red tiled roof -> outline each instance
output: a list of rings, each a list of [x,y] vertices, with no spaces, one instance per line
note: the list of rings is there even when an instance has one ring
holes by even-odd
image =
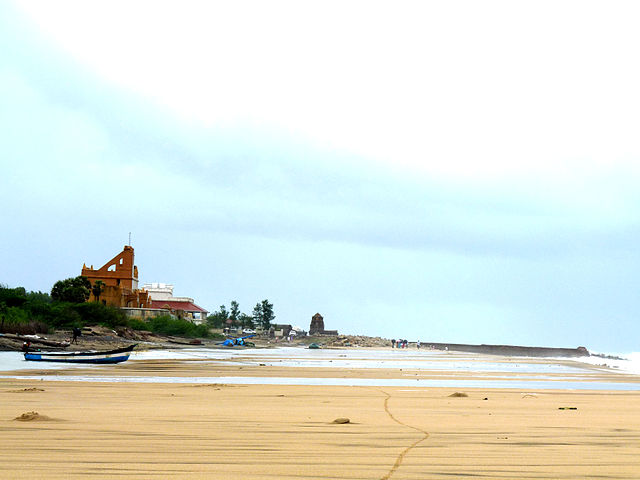
[[[190,302],[179,301],[163,300],[152,300],[150,307],[151,308],[170,309],[176,311],[181,310],[187,312],[203,312],[208,313],[208,311]]]

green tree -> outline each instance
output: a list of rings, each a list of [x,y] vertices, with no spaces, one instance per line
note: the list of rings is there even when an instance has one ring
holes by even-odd
[[[264,330],[268,330],[271,324],[275,319],[275,315],[273,309],[273,304],[269,303],[270,302],[266,299],[261,302],[261,308],[262,312],[261,319],[261,325]]]
[[[243,329],[246,328],[254,328],[254,324],[253,319],[251,316],[244,313],[241,313],[239,319],[241,325]]]
[[[23,287],[9,288],[5,285],[0,285],[0,332],[4,332],[5,322],[8,318],[10,322],[12,318],[21,313],[21,309],[27,300],[26,292]]]
[[[21,307],[27,300],[27,295],[25,290],[23,287],[11,288],[5,287],[7,286],[0,285],[0,302],[2,302],[8,307]]]
[[[207,323],[213,328],[222,328],[226,326],[225,323],[229,316],[225,305],[221,305],[219,311],[214,312],[207,317]]]
[[[30,304],[36,303],[37,304],[51,304],[52,300],[50,294],[38,291],[39,292],[32,292],[27,292],[27,299]]]
[[[225,305],[224,304],[220,306],[220,310],[219,311],[221,316],[224,317],[225,320],[229,318],[229,314],[227,310]]]
[[[104,291],[104,287],[107,285],[102,281],[100,280],[96,280],[93,285],[91,289],[92,292],[96,300],[96,302],[99,302],[100,294]]]
[[[240,311],[238,302],[234,300],[235,301],[231,301],[230,308],[229,317],[232,321],[234,326],[239,325],[240,323],[240,317],[241,313]]]
[[[61,280],[55,283],[51,291],[51,296],[54,301],[76,303],[83,303],[87,301],[90,295],[91,285],[88,279],[82,276],[78,276],[78,277]]]
[[[257,303],[254,308],[252,314],[253,323],[256,325],[262,325],[262,305],[259,303]]]

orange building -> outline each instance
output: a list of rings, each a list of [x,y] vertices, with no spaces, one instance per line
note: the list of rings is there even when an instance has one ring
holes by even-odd
[[[146,308],[150,300],[146,291],[138,289],[138,270],[134,262],[134,249],[130,246],[125,246],[122,252],[113,258],[100,268],[95,270],[92,265],[89,269],[84,263],[81,275],[87,278],[93,287],[96,281],[100,280],[104,284],[98,299],[91,292],[90,301],[98,300],[105,304],[117,307],[123,307]]]

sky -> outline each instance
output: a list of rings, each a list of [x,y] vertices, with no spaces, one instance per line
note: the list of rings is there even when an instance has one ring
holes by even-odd
[[[273,303],[277,321],[308,328],[313,313],[323,314],[326,328],[346,333],[437,342],[510,344],[588,348],[600,352],[640,352],[639,292],[640,174],[640,64],[638,58],[640,5],[634,2],[512,1],[380,2],[372,1],[94,2],[64,0],[0,2],[0,196],[3,233],[0,237],[0,284],[47,292],[57,280],[79,275],[84,263],[99,268],[132,241],[141,282],[173,283],[175,295],[191,297],[210,312],[236,299],[247,314],[264,298]]]

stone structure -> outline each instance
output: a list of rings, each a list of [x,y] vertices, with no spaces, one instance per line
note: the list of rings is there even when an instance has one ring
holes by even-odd
[[[273,338],[274,337],[288,337],[292,329],[292,325],[288,324],[272,324],[269,330],[269,337]]]
[[[479,345],[461,344],[453,344],[422,342],[423,347],[439,350],[443,350],[478,353],[496,355],[520,356],[535,357],[579,357],[590,356],[590,352],[585,347],[581,346],[574,348],[536,347],[505,345],[491,345],[483,344]]]
[[[138,270],[134,262],[134,249],[130,246],[125,246],[122,252],[117,255],[97,270],[84,264],[82,270],[81,275],[87,278],[93,287],[99,279],[104,285],[98,299],[104,304],[119,307],[147,308],[149,301],[148,292],[138,289]],[[95,301],[96,299],[92,291],[89,301]]]
[[[325,330],[323,317],[317,312],[312,318],[309,331],[309,335],[331,335],[335,336],[339,334],[337,330]]]
[[[86,277],[93,287],[98,280],[104,284],[98,300],[91,292],[89,301],[99,300],[104,304],[122,308],[128,316],[145,319],[168,314],[176,317],[189,319],[197,323],[204,321],[208,312],[194,303],[192,298],[173,296],[173,285],[161,283],[146,284],[142,289],[138,289],[138,270],[134,262],[134,249],[130,246],[125,246],[123,251],[97,270],[92,267],[83,266],[81,275]]]
[[[324,323],[323,318],[320,313],[316,313],[312,318],[310,326],[309,333],[310,335],[314,335],[324,331]]]

